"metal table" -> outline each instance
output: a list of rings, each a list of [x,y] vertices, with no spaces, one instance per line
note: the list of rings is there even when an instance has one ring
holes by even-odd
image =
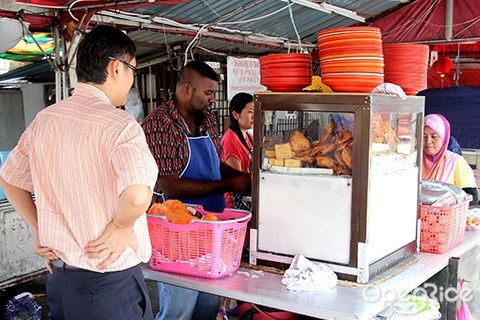
[[[418,253],[412,264],[396,275],[384,281],[377,281],[373,278],[373,285],[360,285],[356,288],[352,286],[338,286],[327,291],[317,292],[294,292],[286,290],[285,286],[281,284],[281,275],[266,272],[260,273],[251,269],[241,268],[232,275],[219,279],[207,279],[156,271],[145,265],[144,270],[145,278],[195,290],[201,291],[289,311],[321,319],[370,319],[407,293],[411,291],[429,279],[447,266],[451,257],[458,257],[480,243],[480,231],[467,231],[464,243],[443,254]]]

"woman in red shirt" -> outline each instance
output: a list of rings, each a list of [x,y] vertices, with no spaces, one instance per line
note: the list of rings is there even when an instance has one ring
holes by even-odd
[[[234,169],[247,173],[251,172],[253,144],[253,136],[247,132],[253,128],[253,116],[254,112],[253,97],[251,94],[241,92],[234,95],[230,103],[229,110],[230,124],[229,128],[224,134],[221,141],[223,152],[223,156],[221,160]],[[250,210],[250,207],[243,204],[242,196],[237,194],[225,193],[226,207],[232,208]],[[227,302],[225,297],[221,297],[219,312],[217,315],[217,320],[228,320],[226,311],[227,307]],[[236,305],[236,301],[231,301],[229,309]]]
[[[253,95],[241,92],[235,95],[232,99],[229,106],[230,126],[224,135],[221,141],[223,152],[222,162],[226,163],[231,167],[242,172],[247,173],[251,172],[253,144],[253,136],[247,132],[253,128],[253,116],[254,112],[253,101]],[[227,193],[226,198],[227,207],[241,209],[237,203],[235,194]],[[239,203],[241,203],[241,196],[240,199]]]

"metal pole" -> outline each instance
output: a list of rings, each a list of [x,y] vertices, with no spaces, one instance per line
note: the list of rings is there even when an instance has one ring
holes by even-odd
[[[445,37],[446,41],[451,41],[453,32],[452,33],[453,25],[453,16],[454,4],[454,0],[448,0],[446,1],[445,24]]]
[[[63,99],[66,99],[68,96],[68,74],[66,66],[68,56],[67,58],[66,42],[64,37],[62,33],[61,37],[62,53],[61,58],[61,62],[63,67],[59,69],[62,73],[62,91]]]
[[[54,69],[55,71],[55,90],[56,102],[58,102],[62,100],[63,87],[63,82],[62,84],[63,77],[62,72],[59,67],[61,64],[59,37],[59,31],[56,25],[53,29],[54,45],[55,64],[56,68]]]

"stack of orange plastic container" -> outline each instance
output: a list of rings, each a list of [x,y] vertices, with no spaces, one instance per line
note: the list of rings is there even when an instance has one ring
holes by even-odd
[[[345,27],[325,30],[318,33],[318,41],[320,56],[322,80],[325,84],[331,87],[333,91],[342,92],[369,92],[378,85],[384,82],[384,62],[382,48],[382,43],[380,29],[375,27]]]
[[[311,83],[312,71],[312,62],[310,54],[300,53],[287,53],[285,54],[270,54],[266,56],[260,57],[261,84],[267,87],[272,91],[287,92],[293,92],[300,91]]]
[[[385,64],[385,82],[393,83],[402,87],[407,95],[414,95],[418,92],[427,88],[427,74],[429,49],[428,45],[416,44],[383,44],[383,49]]]

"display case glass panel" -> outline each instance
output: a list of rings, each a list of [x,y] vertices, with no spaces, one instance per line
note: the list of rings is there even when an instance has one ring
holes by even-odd
[[[393,95],[290,93],[257,93],[255,97],[255,116],[253,182],[253,216],[250,243],[250,263],[255,264],[260,261],[289,264],[296,254],[301,253],[309,259],[326,263],[342,278],[364,283],[417,251],[418,202],[420,174],[423,112],[423,98],[409,97],[403,100]]]

